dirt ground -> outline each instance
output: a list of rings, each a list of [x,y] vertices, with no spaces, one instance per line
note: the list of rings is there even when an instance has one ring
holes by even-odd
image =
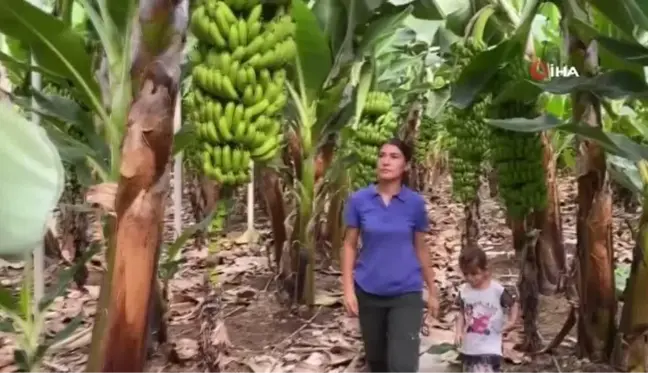
[[[207,362],[216,360],[223,371],[255,372],[286,371],[342,372],[363,370],[362,350],[357,321],[346,316],[341,307],[339,273],[334,267],[318,268],[316,306],[311,310],[288,304],[285,295],[280,292],[269,264],[266,249],[271,243],[269,225],[262,211],[257,208],[256,229],[260,236],[256,244],[239,240],[245,229],[243,213],[235,214],[227,235],[213,239],[209,247],[186,247],[184,253],[185,263],[170,284],[169,335],[167,343],[154,349],[151,355],[148,371],[165,372],[208,371]],[[442,316],[430,325],[430,335],[423,339],[422,355],[452,342],[453,299],[461,279],[456,267],[460,246],[461,207],[450,200],[448,180],[441,180],[433,195],[426,196],[432,228],[429,238],[433,264],[437,272],[437,280],[442,296]],[[63,328],[65,324],[81,311],[85,323],[73,336],[54,346],[45,359],[43,370],[60,372],[79,371],[85,368],[90,340],[90,333],[99,287],[101,260],[99,255],[90,268],[95,274],[83,289],[70,288],[64,296],[58,298],[47,315],[47,332],[51,333]],[[483,193],[480,243],[489,256],[495,277],[505,285],[514,287],[517,280],[517,264],[513,257],[510,233],[505,224],[503,212],[497,202],[487,197],[488,193]],[[552,355],[526,356],[512,349],[520,333],[513,333],[505,342],[506,371],[560,372],[567,371],[611,371],[610,367],[600,367],[574,357],[575,336],[572,332]],[[562,296],[541,297],[539,327],[543,341],[548,342],[563,325],[569,308]],[[564,178],[560,185],[564,235],[570,258],[575,246],[574,181]],[[625,223],[628,215],[620,209],[615,209],[615,242],[617,261],[629,262],[631,242]],[[203,312],[207,303],[212,302],[207,293],[216,287],[219,320],[210,320],[218,326],[218,331],[205,336]],[[13,342],[10,335],[0,334],[0,371],[16,371],[12,361]],[[21,265],[4,263],[0,270],[1,285],[17,287],[20,281]],[[200,341],[206,339],[211,346],[221,346],[219,355],[201,350]],[[48,273],[54,274],[63,265],[56,263],[48,267]],[[448,372],[453,360],[448,358]],[[240,206],[235,209],[240,212],[246,210]],[[185,216],[186,225],[193,223]]]

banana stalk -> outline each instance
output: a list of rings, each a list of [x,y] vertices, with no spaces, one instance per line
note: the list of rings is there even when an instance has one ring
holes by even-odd
[[[342,245],[344,230],[342,219],[342,211],[346,195],[348,192],[348,181],[346,172],[344,170],[343,173],[333,185],[334,188],[332,197],[329,204],[326,221],[327,223],[327,234],[331,243],[333,260],[340,260],[340,249]]]
[[[287,83],[288,91],[297,109],[301,147],[302,167],[297,184],[298,204],[299,215],[297,221],[298,239],[297,250],[305,249],[308,256],[308,263],[306,273],[306,283],[304,288],[305,294],[297,294],[300,298],[302,295],[308,306],[314,305],[315,296],[315,281],[314,277],[315,263],[315,242],[313,234],[307,234],[314,227],[317,217],[312,215],[316,209],[314,205],[315,201],[315,163],[316,153],[312,144],[319,144],[319,138],[314,138],[313,128],[316,122],[312,107],[307,103],[305,94],[299,94],[291,84]],[[302,267],[300,262],[297,268]],[[297,75],[303,77],[301,72]],[[305,92],[302,88],[301,92]]]
[[[299,213],[300,217],[299,222],[299,239],[302,243],[308,254],[308,265],[306,275],[306,282],[304,298],[307,305],[312,306],[315,302],[315,235],[308,233],[314,231],[314,227],[317,221],[317,217],[312,213],[316,210],[315,205],[315,183],[314,156],[309,156],[303,164],[302,175],[300,180],[299,199]]]
[[[620,323],[620,330],[627,345],[627,360],[627,366],[623,367],[625,371],[634,372],[643,372],[648,364],[648,356],[646,356],[646,343],[642,327],[648,323],[648,304],[645,300],[646,293],[645,286],[648,282],[648,162],[642,160],[637,164],[644,188],[643,195],[643,211],[641,216],[639,229],[637,234],[630,275],[627,281],[624,297],[624,301]]]

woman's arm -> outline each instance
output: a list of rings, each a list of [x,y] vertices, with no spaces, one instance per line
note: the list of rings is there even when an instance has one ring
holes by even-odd
[[[425,205],[425,200],[421,197],[416,206],[413,218],[415,223],[414,244],[417,256],[419,260],[422,271],[423,278],[428,288],[430,295],[436,296],[436,287],[434,281],[435,275],[434,271],[430,265],[430,254],[428,245],[425,238],[429,229],[429,221]]]
[[[428,288],[430,296],[436,295],[436,287],[434,282],[435,274],[433,269],[430,265],[430,255],[429,248],[425,239],[426,233],[416,231],[415,234],[415,247],[417,256],[421,267],[423,278]]]
[[[465,327],[465,319],[464,315],[463,310],[460,310],[457,314],[455,325],[455,334],[458,335],[462,335],[464,331]]]
[[[344,212],[344,221],[346,226],[344,239],[341,256],[342,261],[341,265],[342,273],[343,289],[345,293],[354,294],[354,286],[353,271],[356,259],[358,239],[360,232],[361,219],[357,204],[358,204],[357,194],[353,194],[347,201]]]
[[[357,253],[357,246],[359,234],[359,228],[349,227],[346,230],[342,250],[342,264],[341,262],[342,275],[343,289],[345,293],[352,291],[354,291],[354,286],[353,271]]]

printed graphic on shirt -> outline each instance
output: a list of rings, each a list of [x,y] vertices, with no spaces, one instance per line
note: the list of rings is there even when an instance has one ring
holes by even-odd
[[[467,332],[486,335],[491,335],[490,325],[492,317],[496,314],[499,308],[486,302],[478,301],[474,303],[465,305],[464,313],[467,327]]]

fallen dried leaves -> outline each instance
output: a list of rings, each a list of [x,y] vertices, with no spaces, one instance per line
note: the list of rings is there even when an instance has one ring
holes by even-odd
[[[349,318],[340,309],[339,272],[330,270],[318,272],[316,304],[327,312],[300,318],[289,313],[288,306],[277,302],[266,250],[269,245],[267,228],[257,227],[258,231],[237,230],[211,243],[213,251],[205,247],[183,251],[184,262],[179,272],[169,283],[170,299],[168,314],[171,331],[167,356],[154,355],[156,370],[170,363],[181,365],[183,370],[193,370],[202,359],[199,340],[205,337],[212,346],[220,348],[224,353],[218,357],[218,364],[224,370],[237,370],[260,372],[347,372],[361,369],[362,346],[357,318]],[[463,214],[461,206],[451,202],[447,193],[448,184],[440,184],[438,196],[428,205],[429,215],[434,224],[428,240],[431,250],[431,263],[436,270],[436,280],[442,296],[442,316],[429,324],[429,333],[421,339],[421,365],[429,364],[427,371],[456,371],[456,351],[450,346],[454,338],[452,326],[456,312],[451,305],[462,277],[457,269],[457,258],[460,248],[460,219]],[[99,291],[99,286],[86,286],[83,290],[71,289],[55,300],[51,310],[46,314],[46,331],[51,334],[62,329],[71,318],[81,313],[86,321],[77,334],[57,346],[47,357],[43,366],[50,371],[81,371],[87,360],[87,349]],[[482,236],[479,242],[491,258],[505,258],[511,254],[510,234],[504,223],[504,216],[496,201],[489,199],[482,202]],[[220,288],[221,319],[217,320],[208,335],[199,335],[197,319],[205,302],[205,271],[213,269]],[[625,225],[628,215],[615,210],[615,257],[621,262],[628,262],[633,244]],[[91,189],[86,200],[110,211],[115,186],[105,184]],[[0,333],[0,372],[13,372],[13,343],[8,335]],[[520,338],[518,329],[505,337],[504,353],[506,360],[517,365],[528,362],[530,358],[512,348]],[[571,201],[563,206],[565,241],[569,247],[576,244],[574,223],[575,207]],[[17,286],[22,263],[0,262],[3,286]],[[517,269],[512,267],[497,271],[498,279],[506,285],[514,285]],[[560,189],[564,200],[573,201],[574,184],[562,183]]]

